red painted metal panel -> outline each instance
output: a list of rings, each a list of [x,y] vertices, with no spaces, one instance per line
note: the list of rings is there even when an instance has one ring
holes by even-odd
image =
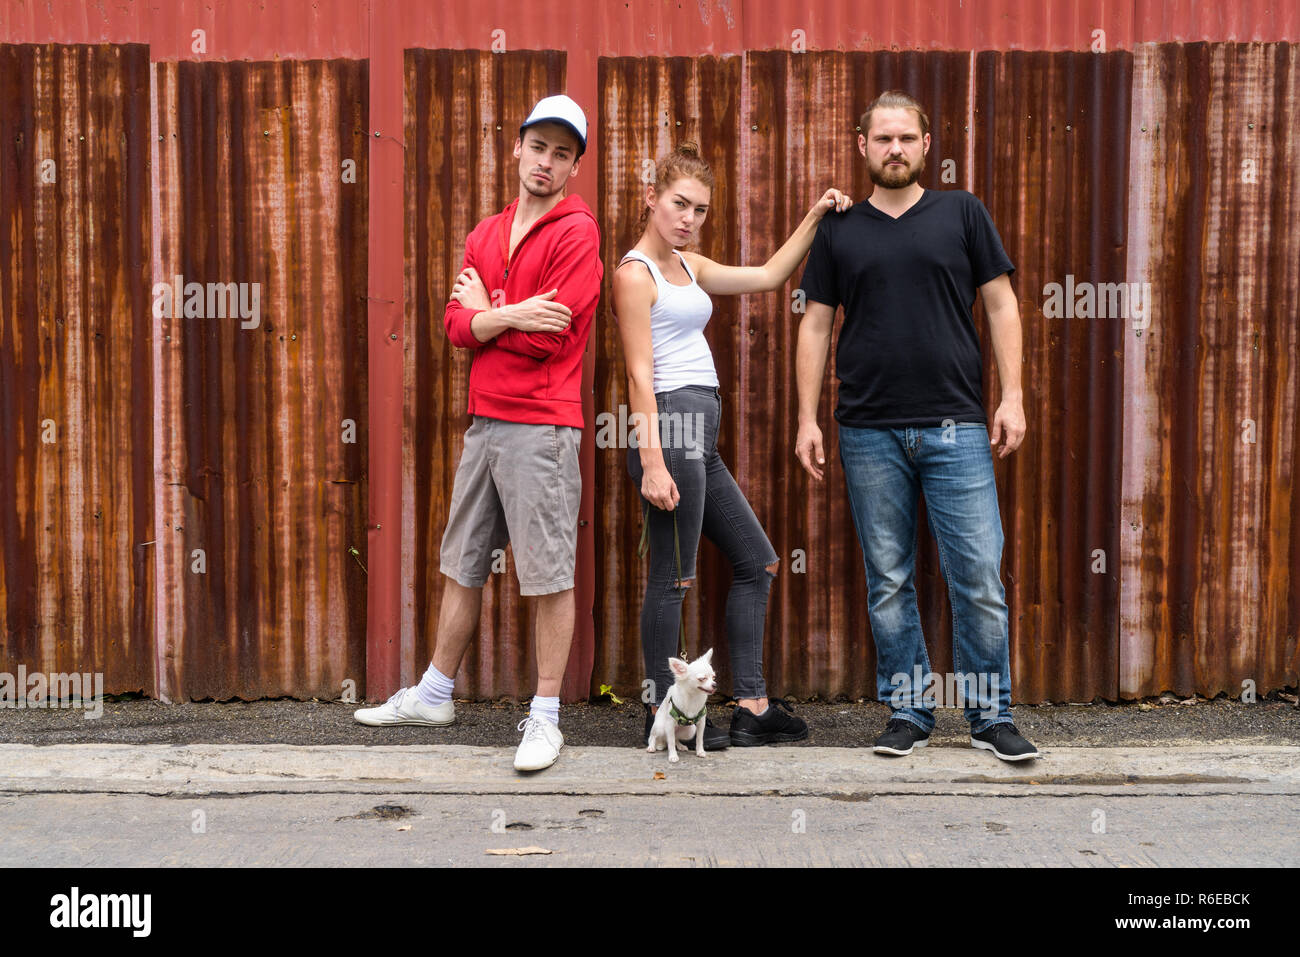
[[[81,0],[12,0],[0,9],[0,43],[149,43],[152,60],[199,59],[361,58],[370,54],[372,24],[392,26],[407,47],[493,49],[494,31],[504,31],[504,49],[556,49],[610,56],[718,55],[749,50],[791,50],[796,42],[811,50],[1089,50],[1096,41],[1093,30],[1104,30],[1107,50],[1131,48],[1134,43],[1161,41],[1293,41],[1300,37],[1300,4],[1295,0],[1247,0],[1229,5],[1192,0],[1102,0],[1044,4],[1036,0],[955,0],[867,5],[851,0],[823,0],[814,4],[760,0],[628,0],[618,3],[593,2],[567,7],[561,17],[553,7],[520,5],[508,0],[452,0],[433,9],[422,4],[347,0],[233,0],[214,5],[206,0],[128,0],[90,5]],[[195,51],[195,29],[206,30],[207,50]]]
[[[1037,2],[1033,0],[999,0],[990,3],[973,0],[938,0],[934,2],[865,4],[851,0],[833,0],[811,4],[790,2],[742,4],[744,48],[754,50],[767,49],[793,51],[802,48],[849,51],[952,50],[1090,50],[1100,40],[1108,51],[1131,46],[1133,6],[1130,0],[1099,0],[1095,2]]]
[[[745,49],[744,30],[750,15],[750,5],[736,0],[718,0],[702,3],[683,3],[678,0],[626,0],[626,2],[594,4],[591,12],[594,16],[599,54],[604,57],[691,57],[737,53]]]
[[[82,0],[8,0],[0,9],[0,42],[81,43],[147,43],[151,61],[193,60],[208,61],[337,58],[361,59],[369,55],[368,25],[372,0],[221,0],[115,0],[90,4]]]
[[[411,570],[403,564],[400,529],[408,527],[412,498],[402,481],[404,378],[405,361],[402,227],[404,178],[402,37],[387,21],[395,5],[381,4],[373,12],[370,25],[370,136],[369,161],[367,341],[370,391],[370,497],[366,522],[367,550],[370,559],[367,596],[366,693],[369,698],[386,698],[399,688],[403,655],[409,651],[408,634],[402,630],[403,616],[410,614],[409,587]]]
[[[142,46],[4,45],[0,47],[0,407],[3,411],[3,440],[0,444],[0,601],[0,672],[102,673],[106,693],[153,691],[153,446],[148,413],[152,391],[148,299],[148,50]]]
[[[1239,0],[1233,3],[1217,3],[1204,0],[1135,0],[1135,41],[1141,43],[1157,42],[1238,41],[1300,41],[1300,0]]]

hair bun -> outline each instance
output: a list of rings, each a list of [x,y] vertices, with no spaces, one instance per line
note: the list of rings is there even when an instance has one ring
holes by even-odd
[[[700,154],[699,145],[692,141],[685,141],[676,145],[656,161],[653,188],[660,195],[673,183],[683,177],[695,180],[707,189],[713,190],[715,182],[713,172]],[[648,204],[642,206],[639,222],[639,228],[643,234],[648,220],[650,209]],[[637,186],[639,193],[644,186]]]

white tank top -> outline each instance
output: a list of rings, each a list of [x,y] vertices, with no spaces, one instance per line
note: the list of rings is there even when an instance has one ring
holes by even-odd
[[[641,252],[634,250],[627,253],[623,260],[636,259],[649,267],[657,287],[657,298],[650,311],[653,354],[653,389],[656,394],[690,385],[719,386],[712,355],[703,333],[712,313],[711,299],[700,287],[684,258],[675,251],[691,281],[688,285],[680,286],[668,282],[654,262]]]

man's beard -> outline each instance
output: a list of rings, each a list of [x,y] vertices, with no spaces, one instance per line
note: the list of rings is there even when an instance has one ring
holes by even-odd
[[[884,188],[898,189],[905,188],[916,182],[926,166],[923,154],[918,164],[914,169],[900,170],[891,168],[888,163],[879,170],[869,163],[869,174],[873,183]]]
[[[550,197],[561,190],[563,185],[557,186],[554,178],[547,182],[539,184],[532,183],[533,177],[531,173],[523,180],[524,188],[531,194],[537,197],[541,198]]]

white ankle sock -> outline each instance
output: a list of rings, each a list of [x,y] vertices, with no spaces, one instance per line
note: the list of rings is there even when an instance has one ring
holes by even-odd
[[[417,688],[417,696],[420,701],[430,707],[435,707],[451,700],[454,684],[454,679],[443,675],[431,662]]]
[[[549,697],[533,696],[530,708],[530,717],[540,717],[546,719],[553,725],[558,726],[559,705],[559,696]]]

